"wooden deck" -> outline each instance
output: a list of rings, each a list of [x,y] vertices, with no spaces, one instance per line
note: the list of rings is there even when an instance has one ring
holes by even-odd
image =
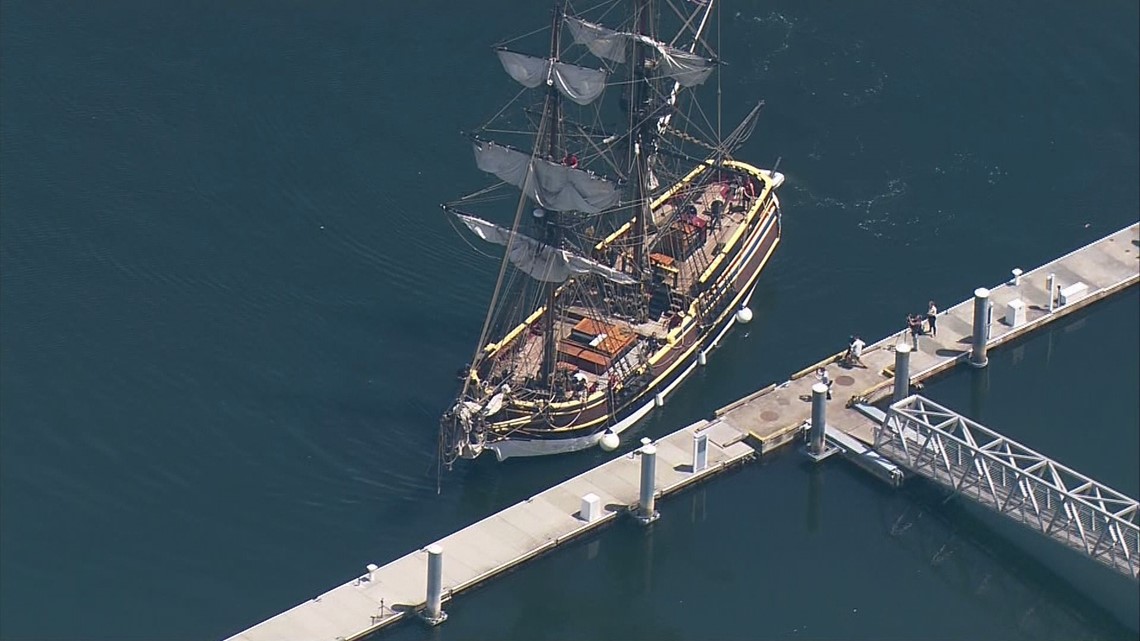
[[[751,207],[756,199],[743,197],[743,188],[731,189],[727,194],[723,193],[724,185],[719,182],[705,185],[702,192],[691,201],[699,214],[706,216],[714,201],[722,201],[721,224],[707,232],[705,240],[684,259],[676,259],[664,253],[654,254],[659,257],[654,263],[659,266],[665,258],[674,259],[663,270],[663,275],[667,275],[667,280],[676,292],[690,292],[692,286],[714,258],[719,247],[726,242],[745,219],[747,207]],[[672,204],[664,204],[655,213],[655,219],[663,222],[656,234],[650,236],[650,247],[658,235],[664,235],[670,226],[663,221],[671,220],[677,213]],[[659,252],[665,251],[669,247],[661,246],[652,251]],[[736,207],[744,208],[738,211],[732,211]],[[675,284],[672,277],[675,273]]]
[[[816,381],[815,368],[826,367],[834,383],[834,397],[828,407],[827,424],[865,442],[871,442],[871,421],[848,406],[853,399],[879,400],[891,394],[895,344],[911,338],[895,334],[868,346],[863,355],[864,368],[841,368],[836,354],[797,373],[787,381],[767,387],[716,412],[712,422],[702,421],[673,433],[657,442],[656,488],[664,496],[737,463],[797,440],[810,416],[810,388]],[[638,500],[640,463],[633,454],[618,457],[438,541],[444,547],[443,578],[445,602],[457,593],[617,518]],[[1007,283],[990,289],[994,310],[989,348],[997,347],[1140,281],[1140,224],[1135,224],[1024,274],[1018,286]],[[235,641],[358,639],[412,614],[426,603],[427,554],[421,549],[368,572],[230,638]],[[971,345],[973,298],[950,307],[938,315],[938,336],[922,336],[910,362],[911,381],[922,381],[967,359]],[[1053,272],[1063,288],[1081,281],[1088,286],[1084,295],[1049,313],[1046,275]],[[691,469],[693,436],[699,430],[709,434],[708,468],[695,474]],[[579,517],[581,498],[589,492],[599,496],[604,507],[601,516],[589,524]],[[1027,322],[1013,328],[1003,321],[1008,303],[1017,297],[1027,304]],[[758,450],[744,440],[747,435]]]

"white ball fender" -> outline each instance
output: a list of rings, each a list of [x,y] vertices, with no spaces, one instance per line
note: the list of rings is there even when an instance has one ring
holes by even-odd
[[[735,315],[736,322],[743,324],[749,323],[753,318],[753,313],[751,309],[745,306],[740,308]]]
[[[618,448],[620,444],[620,439],[618,435],[610,431],[606,431],[599,441],[599,445],[603,451],[612,452]]]

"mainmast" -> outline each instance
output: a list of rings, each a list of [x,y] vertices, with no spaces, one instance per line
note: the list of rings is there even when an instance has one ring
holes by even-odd
[[[508,263],[543,283],[538,294],[543,308],[541,360],[535,378],[551,386],[557,363],[558,325],[561,285],[574,273],[597,273],[602,266],[563,248],[566,215],[596,215],[615,210],[622,200],[623,185],[578,165],[578,158],[567,150],[562,130],[564,99],[585,107],[600,98],[607,85],[608,71],[560,61],[562,27],[566,26],[577,44],[586,46],[595,57],[630,67],[626,109],[629,120],[626,135],[607,138],[602,144],[628,144],[626,171],[631,183],[625,194],[634,208],[630,242],[620,243],[625,257],[618,272],[602,274],[609,281],[632,286],[648,272],[646,238],[650,220],[649,202],[656,183],[653,169],[660,139],[658,128],[674,103],[677,90],[703,84],[716,61],[659,41],[653,0],[634,0],[629,31],[616,31],[565,13],[565,0],[556,0],[552,14],[549,57],[538,57],[497,46],[497,55],[508,75],[528,89],[545,89],[541,120],[529,149],[519,149],[474,136],[472,142],[477,167],[522,190],[514,227],[505,230],[462,212],[453,210],[480,238],[508,246],[479,344],[485,344]],[[516,232],[528,198],[535,205],[532,235]],[[676,84],[668,102],[662,102],[657,83],[668,77]],[[522,251],[516,241],[534,247],[533,252]]]
[[[649,75],[646,70],[650,60],[648,53],[653,49],[643,39],[633,39],[633,53],[632,68],[634,89],[630,94],[629,114],[631,119],[634,158],[631,174],[634,178],[634,201],[637,205],[633,222],[632,236],[635,241],[632,253],[637,274],[644,273],[644,240],[650,214],[649,207],[649,188],[647,183],[649,174],[649,158],[653,132],[648,126],[650,120],[649,105],[651,96]],[[652,41],[652,0],[636,0],[634,20],[638,34]]]
[[[556,283],[546,283],[545,288],[546,305],[542,371],[547,383],[553,387],[556,364],[557,327],[556,322],[558,315],[556,290]],[[552,81],[548,79],[543,122],[545,122],[548,136],[547,149],[548,159],[558,163],[561,159],[559,152],[559,137],[562,117],[561,112],[561,94]],[[557,62],[559,58],[560,40],[563,12],[563,0],[556,0],[553,12],[551,26],[550,62]],[[545,226],[545,242],[556,250],[561,242],[560,213],[554,209],[546,212],[543,219]]]

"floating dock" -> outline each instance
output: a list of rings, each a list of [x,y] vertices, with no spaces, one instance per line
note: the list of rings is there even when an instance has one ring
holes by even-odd
[[[369,564],[364,574],[229,638],[233,641],[347,641],[362,638],[400,620],[427,611],[429,620],[442,620],[440,604],[455,595],[627,513],[652,521],[653,498],[667,495],[753,457],[800,440],[811,419],[812,388],[822,367],[833,382],[833,400],[828,401],[826,427],[828,439],[850,453],[872,444],[873,419],[866,414],[866,406],[895,394],[896,347],[914,342],[904,331],[869,345],[861,356],[864,367],[844,367],[838,353],[802,370],[783,383],[773,384],[717,411],[711,420],[692,424],[634,452],[620,456],[444,538],[381,567]],[[908,359],[908,387],[966,361],[984,367],[986,352],[1140,281],[1140,226],[1139,222],[1026,273],[1015,270],[1009,282],[975,291],[975,297],[937,314],[937,335],[921,335]],[[975,348],[975,313],[982,302],[990,310],[979,347]],[[445,559],[435,585],[429,585],[429,557]],[[876,463],[886,480],[894,479],[891,462]],[[649,490],[642,489],[645,470],[655,480]],[[648,490],[650,514],[642,513]]]
[[[639,452],[631,452],[601,465],[467,527],[435,543],[443,548],[442,599],[471,587],[631,511],[639,504],[641,468]],[[367,573],[230,638],[234,641],[346,641],[366,636],[424,608],[427,591],[429,554],[426,548],[406,555],[382,567],[369,566]],[[701,421],[655,442],[655,497],[668,495],[713,474],[755,456],[755,450],[743,441],[747,435],[725,425]],[[698,440],[707,446],[704,461],[695,461],[694,450]]]
[[[847,367],[840,364],[841,352],[797,372],[787,381],[769,386],[717,411],[716,418],[754,436],[762,454],[795,440],[809,419],[811,387],[819,381],[815,372],[823,367],[832,381],[833,399],[827,411],[827,427],[838,429],[868,444],[873,444],[872,421],[851,406],[861,402],[871,404],[891,396],[894,391],[895,347],[913,343],[910,334],[901,328],[899,332],[867,346],[861,359],[865,367]],[[1140,223],[1129,226],[1057,259],[986,290],[993,309],[986,349],[993,349],[1130,286],[1140,281]],[[969,360],[973,339],[974,299],[970,299],[939,312],[936,323],[937,335],[918,336],[918,348],[909,355],[910,384],[918,383]],[[1062,301],[1057,300],[1056,289],[1069,293]],[[1050,304],[1050,273],[1054,297]],[[1021,311],[1011,314],[1011,307]]]

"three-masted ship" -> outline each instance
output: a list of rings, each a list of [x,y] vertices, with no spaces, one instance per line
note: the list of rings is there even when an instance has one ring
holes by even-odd
[[[758,276],[780,241],[781,214],[776,192],[784,176],[732,158],[754,128],[761,102],[728,135],[720,137],[720,62],[708,44],[715,17],[712,0],[668,2],[666,14],[676,19],[675,35],[665,37],[655,1],[608,3],[579,16],[566,1],[555,3],[547,55],[535,55],[506,42],[494,49],[506,73],[521,85],[518,95],[490,121],[469,134],[477,166],[502,182],[442,206],[446,212],[482,240],[505,249],[475,354],[460,371],[461,392],[441,418],[440,454],[443,465],[490,450],[500,459],[569,452],[597,445],[613,450],[621,433],[654,409],[699,365],[734,323],[752,319],[748,304]],[[700,93],[710,94],[712,107],[699,102]]]

